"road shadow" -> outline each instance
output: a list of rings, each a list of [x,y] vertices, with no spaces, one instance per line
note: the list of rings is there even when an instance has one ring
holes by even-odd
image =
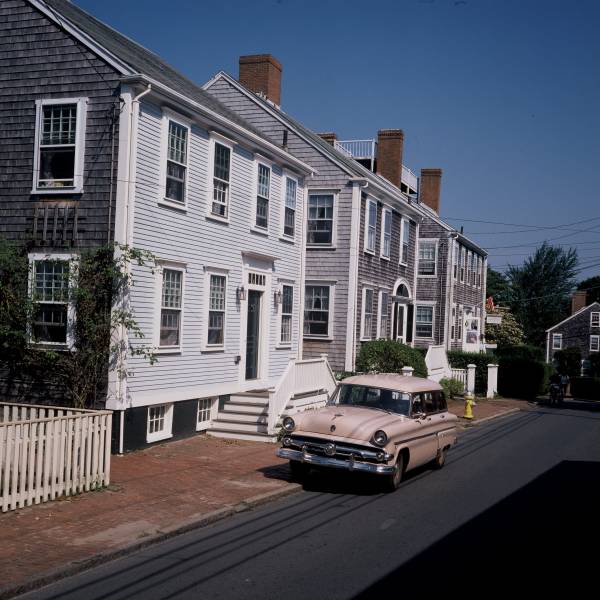
[[[369,496],[377,495],[386,492],[383,477],[359,472],[352,472],[328,468],[311,468],[308,474],[300,478],[294,477],[289,468],[288,464],[281,464],[258,469],[265,477],[278,479],[301,484],[304,491],[319,493],[342,495]],[[433,470],[430,466],[423,466],[410,471],[404,474],[402,484],[403,486],[412,480]]]
[[[598,562],[597,541],[600,534],[600,519],[597,514],[600,503],[600,463],[564,461],[439,541],[396,569],[356,596],[357,600],[382,597],[388,590],[419,591],[430,596],[436,592],[447,593],[459,583],[467,594],[471,585],[481,583],[496,595],[500,589],[515,594],[533,586],[538,594],[542,590],[557,591],[559,586],[568,586],[571,595],[578,589],[593,585],[596,589]]]
[[[576,411],[586,413],[600,413],[600,401],[586,400],[567,398],[561,404],[555,405],[551,405],[548,399],[538,399],[534,402],[530,403],[530,407],[551,410],[556,412],[567,411]]]

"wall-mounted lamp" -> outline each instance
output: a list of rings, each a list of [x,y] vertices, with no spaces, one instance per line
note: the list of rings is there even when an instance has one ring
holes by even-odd
[[[246,292],[245,288],[243,286],[239,287],[238,287],[236,291],[237,299],[239,302],[246,300]]]
[[[282,293],[280,290],[274,293],[274,302],[276,306],[281,304],[282,302]]]

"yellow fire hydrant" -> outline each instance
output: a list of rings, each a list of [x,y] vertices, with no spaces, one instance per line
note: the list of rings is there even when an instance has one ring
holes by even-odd
[[[465,409],[464,413],[463,418],[468,419],[470,420],[474,418],[472,408],[474,403],[473,398],[471,395],[466,395],[465,398]]]

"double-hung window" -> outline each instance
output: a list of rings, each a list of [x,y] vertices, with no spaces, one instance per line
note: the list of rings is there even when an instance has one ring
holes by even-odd
[[[388,209],[383,209],[382,214],[382,224],[381,247],[381,257],[389,259],[391,254],[392,224],[392,211]]]
[[[435,275],[436,269],[436,255],[437,245],[436,241],[420,240],[419,243],[419,252],[418,275],[423,276],[430,276]]]
[[[483,260],[481,256],[477,256],[477,287],[481,288],[482,282],[482,276]]]
[[[460,282],[464,284],[465,274],[465,251],[466,251],[464,247],[460,247]]]
[[[459,247],[457,243],[453,241],[453,278],[456,279],[458,278],[458,273],[459,253]]]
[[[72,315],[72,308],[70,311],[69,297],[70,262],[66,260],[45,258],[41,260],[32,259],[32,299],[34,304],[31,331],[32,341],[45,344],[67,345],[70,341],[70,331]]]
[[[159,347],[174,348],[180,347],[181,343],[181,328],[183,285],[183,271],[174,269],[163,268],[162,275],[162,283],[160,325]]]
[[[293,302],[293,286],[289,285],[282,285],[282,292],[281,315],[280,342],[282,344],[289,345],[292,340],[292,324]]]
[[[554,350],[558,350],[562,349],[562,334],[552,334],[552,349]]]
[[[330,286],[324,285],[307,285],[305,296],[304,325],[304,335],[311,336],[327,337],[329,333],[330,309]]]
[[[379,323],[378,338],[387,338],[389,334],[388,335],[389,325],[389,292],[381,291],[379,298]]]
[[[433,306],[421,305],[417,305],[416,310],[416,337],[421,338],[433,338]]]
[[[373,253],[375,252],[376,240],[377,216],[377,202],[368,198],[366,206],[366,213],[365,250],[368,252]]]
[[[297,196],[297,181],[289,177],[285,177],[285,192],[284,213],[283,236],[294,238],[295,233],[296,200]]]
[[[271,169],[266,165],[258,163],[257,186],[256,213],[255,224],[258,228],[268,229],[269,207],[270,189]]]
[[[590,351],[593,352],[599,352],[600,350],[600,335],[591,335],[590,338]]]
[[[456,306],[454,303],[452,306],[451,333],[451,339],[453,342],[456,338],[456,315],[457,311]]]
[[[208,337],[207,342],[208,346],[215,346],[219,347],[224,345],[225,319],[227,279],[225,275],[210,274],[209,295],[208,332]]]
[[[312,245],[332,246],[333,242],[334,194],[309,194],[308,211],[307,236],[307,244]]]
[[[401,223],[401,233],[400,256],[400,263],[404,265],[408,263],[409,244],[410,228],[410,223],[408,219],[402,218]]]
[[[373,333],[374,305],[374,293],[373,289],[367,288],[363,288],[363,316],[362,323],[363,325],[361,338],[365,340],[371,340]]]
[[[230,187],[231,165],[231,149],[225,145],[215,142],[214,147],[213,193],[212,201],[211,214],[226,219],[228,218],[229,210]]]
[[[188,161],[188,143],[189,129],[185,126],[178,123],[172,120],[168,120],[168,127],[167,156],[166,169],[166,185],[165,198],[169,201],[185,204]]]
[[[600,312],[591,312],[590,321],[590,325],[592,328],[596,328],[600,327]]]
[[[34,190],[67,189],[77,192],[81,191],[83,180],[83,155],[85,136],[85,99],[37,100],[37,112],[36,147],[34,159]]]

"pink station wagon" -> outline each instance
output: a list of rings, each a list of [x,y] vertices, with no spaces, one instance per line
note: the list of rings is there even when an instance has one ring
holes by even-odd
[[[391,374],[374,374],[349,377],[342,381],[326,407],[284,418],[282,445],[276,455],[290,460],[290,469],[295,477],[302,478],[312,466],[341,469],[377,474],[385,479],[386,488],[390,491],[397,489],[405,472],[430,462],[437,469],[444,467],[447,451],[456,441],[457,417],[448,411],[445,397],[440,385],[428,379]]]

